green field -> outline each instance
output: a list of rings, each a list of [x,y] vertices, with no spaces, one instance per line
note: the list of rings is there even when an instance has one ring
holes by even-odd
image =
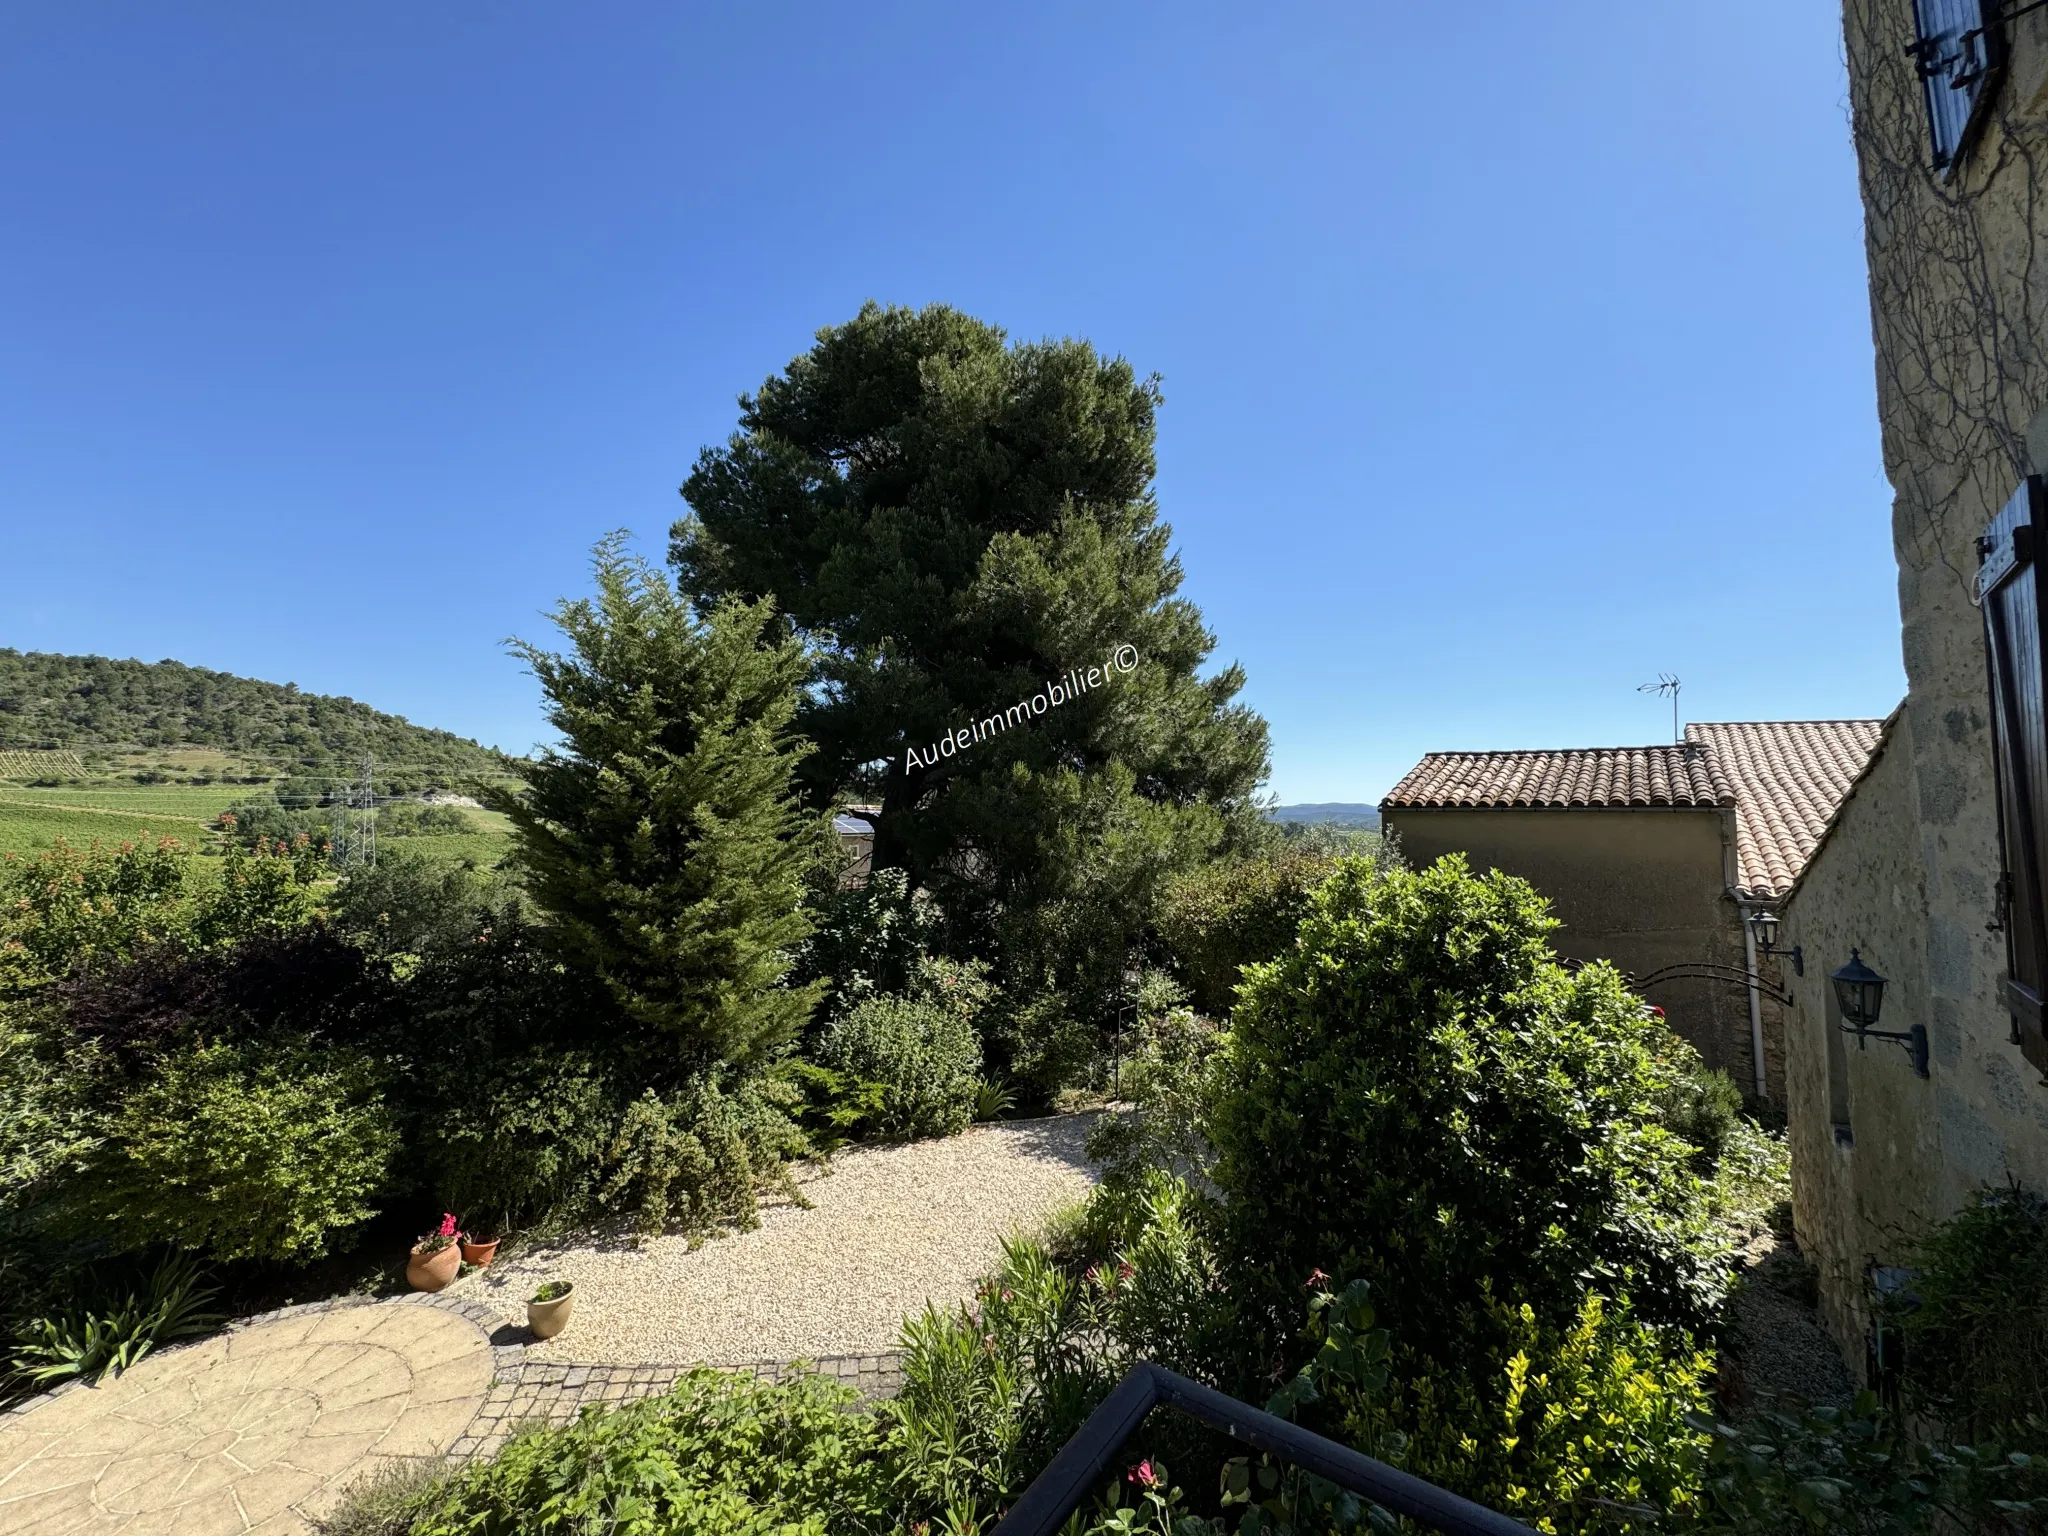
[[[41,788],[0,784],[0,853],[30,854],[50,847],[60,837],[75,846],[135,840],[145,832],[198,844],[224,808],[258,791],[246,786],[133,786]],[[408,848],[433,859],[454,862],[467,859],[486,867],[495,864],[509,848],[509,823],[495,812],[464,810],[479,830],[465,834],[380,839],[385,848]]]

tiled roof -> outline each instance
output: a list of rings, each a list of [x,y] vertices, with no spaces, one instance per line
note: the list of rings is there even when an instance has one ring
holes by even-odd
[[[1736,807],[1736,897],[1773,902],[1784,896],[1804,868],[1848,790],[1865,769],[1879,740],[1883,722],[1876,719],[1692,724],[1684,746],[1430,753],[1386,796],[1382,806],[1400,808]]]
[[[1774,901],[1788,891],[1811,856],[1847,791],[1864,770],[1879,740],[1882,720],[1840,720],[1689,724],[1687,740],[1707,748],[1736,790],[1737,802],[1737,896]]]
[[[1714,807],[1735,805],[1734,791],[1716,768],[1712,753],[1690,745],[1526,751],[1430,753],[1381,802],[1389,807]]]

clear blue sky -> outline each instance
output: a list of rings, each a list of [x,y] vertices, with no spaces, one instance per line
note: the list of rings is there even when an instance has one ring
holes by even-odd
[[[658,555],[696,450],[732,430],[736,399],[864,301],[952,303],[1025,337],[1080,335],[1165,377],[1158,490],[1198,602],[1274,730],[1274,790],[1285,800],[1374,800],[1426,749],[1658,741],[1670,714],[1635,685],[1676,671],[1689,719],[1883,715],[1903,692],[1887,491],[1878,457],[1862,247],[1835,8],[1821,0],[1399,4],[607,4],[105,5],[93,0],[15,0],[0,43],[0,646],[185,661],[342,694],[520,751],[542,734],[535,690],[498,642],[548,633],[539,612],[585,582],[589,544],[622,525]]]

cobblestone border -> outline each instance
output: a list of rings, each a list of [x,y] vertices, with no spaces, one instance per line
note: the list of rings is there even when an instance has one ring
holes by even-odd
[[[700,1366],[750,1376],[765,1382],[777,1382],[807,1369],[846,1384],[870,1402],[895,1395],[901,1389],[901,1354],[830,1356],[808,1361],[707,1362],[612,1364],[527,1360],[511,1374],[500,1374],[467,1432],[447,1452],[451,1460],[490,1456],[520,1427],[537,1423],[567,1423],[585,1407],[619,1405],[667,1392],[681,1375]]]
[[[221,1332],[230,1335],[289,1318],[376,1305],[425,1305],[460,1316],[484,1334],[492,1353],[492,1379],[471,1422],[446,1453],[452,1462],[492,1454],[523,1424],[569,1422],[587,1405],[620,1405],[668,1391],[682,1374],[701,1365],[777,1383],[807,1369],[847,1385],[870,1402],[894,1396],[901,1388],[900,1352],[820,1357],[806,1361],[587,1363],[527,1359],[524,1328],[475,1300],[436,1293],[413,1292],[394,1297],[352,1295],[296,1304],[230,1321]],[[0,1411],[0,1427],[88,1384],[75,1380]],[[218,1338],[218,1334],[179,1343],[157,1353],[166,1355]]]

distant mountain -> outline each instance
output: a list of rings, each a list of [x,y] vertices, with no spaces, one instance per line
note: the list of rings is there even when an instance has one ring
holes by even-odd
[[[1268,814],[1268,819],[1277,822],[1351,825],[1377,829],[1381,823],[1377,806],[1351,803],[1323,803],[1274,807]]]
[[[504,754],[448,732],[422,727],[345,697],[301,693],[295,685],[258,681],[169,661],[148,662],[0,649],[0,749],[69,749],[90,760],[137,749],[212,748],[278,774],[352,768],[366,753],[375,757],[380,784],[389,775],[418,786],[480,775],[501,777],[512,765]]]

